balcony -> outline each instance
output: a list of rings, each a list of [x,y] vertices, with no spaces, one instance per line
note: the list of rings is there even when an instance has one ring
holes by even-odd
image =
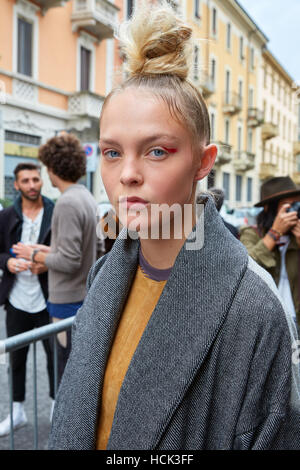
[[[259,176],[260,180],[265,180],[269,178],[274,177],[276,176],[277,166],[276,164],[270,163],[261,163],[260,165],[259,172]]]
[[[262,111],[256,108],[248,108],[248,126],[251,127],[257,127],[263,124],[264,120],[264,116]]]
[[[299,155],[300,153],[300,140],[296,141],[294,141],[293,144],[293,154],[295,155]]]
[[[242,108],[242,96],[235,92],[226,92],[224,93],[223,102],[223,110],[224,114],[228,114],[232,115],[236,114],[240,112]]]
[[[68,101],[68,111],[72,118],[83,118],[85,117],[90,118],[99,119],[104,99],[102,96],[88,91],[83,91],[72,94],[69,98]]]
[[[226,164],[230,162],[232,158],[232,154],[231,152],[232,148],[229,144],[219,141],[215,142],[215,146],[216,145],[218,150],[217,155],[215,162],[215,165],[222,166],[220,165]]]
[[[296,185],[300,185],[300,172],[294,172],[292,176],[292,178]]]
[[[240,151],[236,152],[235,157],[233,161],[233,164],[236,170],[237,171],[241,171],[241,172],[250,170],[254,168],[255,166],[255,154],[245,151]]]
[[[215,92],[215,83],[212,77],[207,74],[208,73],[202,72],[200,80],[200,85],[202,92],[203,97],[206,98],[207,98]]]
[[[71,18],[72,26],[72,30],[77,31],[80,27],[97,37],[99,41],[106,39],[113,38],[115,32],[118,24],[118,19],[117,17],[119,8],[108,0],[75,0],[73,4],[73,12]]]
[[[69,0],[36,0],[35,3],[40,6],[41,9],[44,14],[48,9],[55,7],[64,6],[64,4]]]
[[[261,136],[262,136],[262,140],[267,140],[278,136],[279,132],[278,130],[278,126],[274,124],[271,122],[266,122],[262,125]]]

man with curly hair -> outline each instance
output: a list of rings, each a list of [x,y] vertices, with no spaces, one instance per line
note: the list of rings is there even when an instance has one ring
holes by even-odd
[[[90,192],[82,184],[78,184],[78,180],[86,173],[86,155],[77,137],[71,134],[64,133],[50,139],[39,150],[39,159],[46,166],[52,185],[58,188],[61,194],[57,201],[53,212],[51,246],[36,245],[29,248],[25,251],[23,246],[15,245],[14,250],[17,256],[29,259],[34,263],[41,263],[49,268],[49,288],[48,311],[54,322],[75,315],[82,303],[86,293],[86,281],[89,270],[96,259],[96,203]],[[71,336],[70,331],[58,334],[58,380],[60,380],[71,349]]]

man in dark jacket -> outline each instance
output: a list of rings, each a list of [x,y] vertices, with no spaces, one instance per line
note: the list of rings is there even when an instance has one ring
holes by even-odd
[[[49,317],[46,307],[46,301],[48,296],[47,281],[47,268],[36,263],[16,258],[11,250],[12,245],[20,241],[25,244],[50,244],[50,235],[51,219],[54,205],[51,200],[41,195],[42,183],[39,166],[29,163],[19,163],[14,171],[15,177],[15,187],[20,193],[14,205],[0,212],[0,267],[3,271],[2,281],[0,285],[0,305],[4,305],[6,310],[6,328],[8,337],[22,333],[49,323]],[[25,347],[12,353],[13,397],[13,423],[15,429],[25,425],[27,420],[23,405],[25,398],[26,359],[29,347]],[[49,376],[50,396],[54,400],[53,363],[49,340],[45,339],[43,343],[47,358],[47,367]],[[10,415],[0,423],[0,437],[9,434],[10,426]]]

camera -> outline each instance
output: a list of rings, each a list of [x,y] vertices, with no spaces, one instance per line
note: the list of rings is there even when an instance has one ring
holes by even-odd
[[[291,212],[295,211],[297,212],[297,216],[299,220],[300,218],[300,201],[297,201],[293,203],[290,208],[288,208],[286,212]]]

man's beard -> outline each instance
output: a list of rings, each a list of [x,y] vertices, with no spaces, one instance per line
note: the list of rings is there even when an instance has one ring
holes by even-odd
[[[19,190],[22,196],[23,197],[28,200],[33,201],[35,201],[39,199],[40,195],[40,191],[36,191],[38,192],[34,195],[31,195],[27,194],[20,189]]]

